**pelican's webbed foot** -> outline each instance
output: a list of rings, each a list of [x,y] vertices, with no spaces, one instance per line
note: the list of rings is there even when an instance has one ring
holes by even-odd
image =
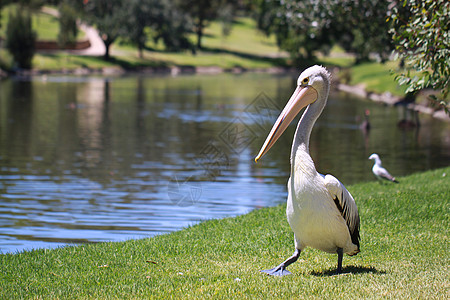
[[[285,269],[290,265],[296,261],[297,261],[301,251],[298,249],[296,249],[293,255],[286,260],[278,266],[274,268],[266,270],[261,270],[260,272],[266,273],[269,275],[276,276],[280,276],[291,275],[292,273]]]
[[[289,271],[285,269],[287,268],[282,264],[274,268],[266,270],[262,270],[259,272],[267,273],[268,275],[277,276],[282,276],[289,275],[293,274]]]

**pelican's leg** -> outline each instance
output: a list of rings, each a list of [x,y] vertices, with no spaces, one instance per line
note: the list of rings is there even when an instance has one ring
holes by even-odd
[[[340,274],[342,271],[343,252],[343,249],[341,248],[337,248],[338,260],[337,274]]]
[[[290,265],[296,261],[300,255],[301,251],[302,250],[296,249],[293,255],[287,259],[282,263],[276,267],[271,269],[266,270],[262,270],[259,272],[263,272],[266,273],[270,275],[279,276],[289,275],[292,273],[285,269]]]

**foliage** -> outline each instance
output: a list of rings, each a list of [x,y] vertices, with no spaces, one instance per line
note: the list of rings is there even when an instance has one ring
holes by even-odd
[[[209,22],[216,19],[221,11],[228,10],[227,15],[228,13],[227,20],[229,20],[231,15],[233,15],[233,8],[237,5],[238,1],[236,0],[188,0],[186,1],[180,1],[180,7],[184,13],[190,16],[194,23],[194,31],[197,36],[197,41],[196,46],[198,49],[202,49],[202,38],[204,34],[204,30],[208,25]]]
[[[2,9],[5,4],[1,1],[0,2],[0,29],[2,26],[2,20],[1,22],[2,18]]]
[[[10,14],[6,32],[6,42],[5,40],[6,47],[13,57],[15,62],[19,68],[30,69],[32,66],[32,61],[35,51],[35,47],[36,33],[32,29],[31,16],[29,10],[18,7],[15,14],[16,15]]]
[[[129,3],[129,15],[127,19],[127,37],[133,44],[137,46],[139,53],[139,57],[142,58],[143,56],[142,52],[145,46],[147,39],[147,33],[145,29],[148,25],[150,16],[152,16],[152,12],[155,12],[155,7],[146,4],[154,1],[150,0],[146,0],[142,1],[138,0],[130,0]]]
[[[294,299],[298,298],[345,299],[385,298],[390,299],[448,299],[449,231],[449,206],[450,188],[449,181],[450,167],[401,178],[400,184],[382,185],[376,182],[363,183],[348,187],[357,202],[362,223],[361,230],[361,253],[352,257],[344,256],[343,275],[333,276],[336,269],[336,256],[308,248],[301,253],[300,259],[289,267],[293,275],[275,279],[257,271],[274,266],[293,253],[294,247],[293,236],[285,216],[285,205],[260,209],[239,217],[208,221],[171,234],[160,235],[152,238],[115,243],[100,243],[61,248],[50,250],[44,249],[14,254],[0,254],[0,299],[63,299],[72,298],[87,299],[123,298],[144,299]]]
[[[177,50],[190,48],[190,43],[186,35],[191,26],[186,16],[181,13],[174,0],[166,0],[162,1],[158,0],[133,0],[129,1],[119,0],[108,1],[104,0],[91,0],[85,2],[84,6],[85,18],[97,26],[106,48],[105,59],[109,59],[109,47],[120,37],[130,41],[138,47],[140,56],[146,44],[150,29],[155,40],[162,39],[168,50]]]
[[[189,20],[185,15],[183,15],[173,0],[167,0],[163,1],[157,0],[132,0],[128,2],[129,4],[129,14],[126,22],[127,26],[126,30],[127,34],[124,37],[129,40],[139,48],[139,55],[142,59],[142,52],[145,47],[149,34],[155,42],[162,40],[167,50],[172,51],[177,51],[183,49],[191,48],[191,44],[187,37],[187,35],[191,27]]]
[[[261,0],[259,8],[258,24],[263,31],[267,34],[275,34],[277,38],[277,42],[280,47],[290,53],[293,58],[300,59],[304,58],[311,60],[314,55],[314,51],[318,50],[326,51],[330,48],[332,43],[331,36],[329,35],[331,26],[331,15],[332,9],[329,1],[317,1],[313,2],[288,0],[284,1],[267,1]]]
[[[59,9],[60,16],[59,19],[59,28],[58,43],[63,47],[70,44],[75,44],[78,32],[77,19],[77,13],[75,9],[69,4],[68,0],[60,2]]]
[[[191,49],[192,45],[187,36],[187,34],[191,31],[192,23],[189,17],[185,14],[184,14],[175,0],[157,1],[155,2],[160,3],[156,14],[153,13],[149,26],[154,30],[155,34],[153,37],[155,42],[161,39],[163,42],[167,50],[172,51],[178,51],[184,49]]]
[[[446,109],[449,114],[449,102],[448,98],[449,94],[450,68],[450,32],[449,28],[450,2],[445,0],[412,0],[403,2],[403,7],[407,7],[406,12],[401,10],[401,7],[395,7],[392,18],[394,25],[391,31],[395,45],[395,49],[399,57],[404,63],[404,72],[396,78],[399,84],[407,86],[406,92],[413,93],[428,88],[441,91],[441,96],[439,100],[435,95],[434,100]],[[418,76],[413,74],[418,72]]]
[[[110,56],[110,47],[116,40],[119,36],[127,34],[126,33],[124,24],[126,24],[128,16],[128,8],[127,1],[119,0],[91,0],[87,1],[84,1],[84,16],[90,23],[95,24],[106,49],[103,59],[108,60]]]
[[[369,60],[370,54],[377,54],[382,61],[386,61],[391,52],[393,47],[389,33],[389,23],[386,22],[386,18],[389,13],[389,7],[390,1],[367,0],[365,1],[345,1],[337,3],[333,9],[333,40],[347,51],[355,54],[357,63]]]
[[[388,32],[388,25],[385,21],[388,10],[388,0],[349,1],[325,0],[312,1],[276,0],[269,1],[263,0],[255,0],[257,11],[258,27],[268,34],[276,34],[279,46],[290,53],[293,58],[312,60],[318,50],[327,54],[331,47],[336,44],[341,46],[348,51],[355,53],[358,62],[369,59],[369,53],[376,53],[384,60],[392,49]]]

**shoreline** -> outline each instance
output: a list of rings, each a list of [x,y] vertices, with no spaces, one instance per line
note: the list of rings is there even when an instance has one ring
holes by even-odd
[[[362,98],[369,99],[375,102],[386,104],[390,106],[396,106],[400,105],[404,106],[408,109],[421,113],[430,115],[435,118],[443,121],[450,122],[450,116],[446,114],[443,109],[436,110],[423,104],[412,102],[408,103],[404,102],[403,103],[404,97],[397,96],[393,95],[389,92],[385,92],[381,94],[376,93],[367,91],[362,84],[354,86],[349,85],[337,82],[336,89],[340,91],[349,93]]]
[[[133,73],[178,76],[176,75],[205,74],[211,75],[225,73],[240,74],[249,72],[256,73],[278,74],[287,73],[294,73],[297,71],[292,67],[275,67],[255,69],[249,69],[241,67],[235,67],[227,69],[215,66],[162,66],[160,67],[137,67],[128,69],[121,67],[83,68],[52,70],[33,69],[29,70],[22,70],[12,74],[0,69],[0,80],[13,76],[25,77],[29,77],[47,75],[72,75],[77,76],[100,75],[106,76],[109,75],[121,75]],[[391,106],[402,105],[411,110],[426,114],[443,121],[450,122],[450,116],[446,114],[443,109],[436,110],[428,106],[418,103],[402,103],[404,97],[394,95],[389,92],[385,92],[381,94],[365,90],[364,84],[353,85],[349,85],[342,83],[337,80],[334,86],[336,90],[352,94],[353,95]],[[334,74],[337,71],[333,70]]]

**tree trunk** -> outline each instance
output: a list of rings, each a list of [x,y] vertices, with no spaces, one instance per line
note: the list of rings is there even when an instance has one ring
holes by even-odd
[[[197,30],[197,49],[201,49],[202,47],[201,43],[202,35],[203,35],[202,28],[199,26]]]
[[[202,47],[201,40],[203,35],[204,19],[201,17],[200,17],[198,22],[197,31],[197,49],[202,49]]]
[[[110,49],[110,47],[111,43],[104,42],[105,46],[105,49],[104,60],[109,60],[110,58],[110,53],[109,55]]]

